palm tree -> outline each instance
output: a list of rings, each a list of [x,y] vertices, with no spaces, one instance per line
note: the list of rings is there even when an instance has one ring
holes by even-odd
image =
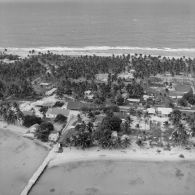
[[[181,145],[185,145],[188,141],[189,136],[183,124],[180,124],[177,128],[173,133],[173,139],[176,143]]]
[[[148,124],[150,116],[147,111],[146,113],[145,111],[144,115],[145,129],[146,131],[146,124]]]
[[[180,124],[182,116],[182,114],[180,110],[175,110],[171,113],[170,118],[171,122],[172,121],[174,125],[178,126]]]

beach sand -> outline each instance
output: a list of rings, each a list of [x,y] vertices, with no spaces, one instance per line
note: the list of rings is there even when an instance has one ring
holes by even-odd
[[[17,195],[21,192],[28,180],[47,155],[48,151],[43,147],[36,144],[32,141],[23,137],[20,135],[24,129],[19,127],[13,126],[15,133],[12,132],[8,129],[4,128],[0,128],[0,195]]]
[[[181,147],[176,147],[171,149],[171,151],[163,150],[163,148],[141,148],[135,144],[134,145],[129,147],[129,148],[122,150],[104,150],[96,148],[92,148],[85,150],[81,150],[74,148],[65,148],[63,149],[63,153],[58,153],[55,158],[49,163],[49,167],[52,167],[60,165],[65,163],[81,161],[107,160],[119,160],[140,161],[153,161],[157,162],[170,161],[170,162],[177,161],[195,161],[195,148],[190,149],[192,150],[187,150]],[[180,154],[184,154],[184,158],[180,158]]]

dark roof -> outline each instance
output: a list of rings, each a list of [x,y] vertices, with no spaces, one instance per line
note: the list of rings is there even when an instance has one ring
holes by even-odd
[[[75,102],[77,101],[73,102],[68,102],[67,109],[72,110],[79,110],[85,105],[79,102]]]
[[[25,116],[30,115],[31,116],[35,115],[33,111],[22,111],[23,115]]]
[[[126,119],[128,115],[125,113],[118,112],[114,112],[114,116],[116,116],[120,118],[121,119]]]
[[[76,101],[69,101],[67,107],[67,109],[72,110],[81,110],[82,107],[94,108],[95,106],[92,104],[88,103],[84,103]]]

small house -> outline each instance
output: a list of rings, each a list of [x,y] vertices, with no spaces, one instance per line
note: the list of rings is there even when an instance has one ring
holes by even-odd
[[[140,99],[132,98],[128,98],[127,101],[132,104],[133,103],[139,104],[140,103]]]
[[[96,79],[98,82],[107,83],[108,79],[108,73],[104,73],[106,74],[96,74]]]
[[[120,112],[123,113],[128,113],[130,109],[130,106],[119,106]]]
[[[161,116],[168,117],[171,113],[173,110],[172,108],[158,107],[156,109],[157,114]]]
[[[50,96],[54,94],[57,89],[58,88],[54,88],[46,92],[45,93],[46,96]]]
[[[57,141],[59,138],[59,132],[55,131],[54,131],[50,133],[48,140],[52,142],[57,142]]]
[[[84,97],[89,100],[93,100],[94,96],[91,90],[88,90],[84,92]]]
[[[49,118],[56,118],[56,116],[60,114],[65,116],[68,117],[70,111],[66,109],[59,108],[55,107],[56,108],[52,108],[48,109],[47,114],[46,112],[46,117]]]
[[[131,81],[135,78],[134,77],[132,73],[122,73],[118,75],[118,79],[119,78],[123,79],[127,81]]]
[[[156,113],[156,112],[155,108],[147,108],[147,111],[149,115],[155,115]]]

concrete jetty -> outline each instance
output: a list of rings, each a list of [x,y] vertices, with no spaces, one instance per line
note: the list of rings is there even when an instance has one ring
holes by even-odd
[[[30,179],[27,184],[23,190],[20,195],[28,195],[28,194],[32,188],[33,186],[37,181],[44,171],[50,161],[55,158],[56,153],[55,153],[57,145],[55,145],[44,160],[43,162],[36,171]]]

